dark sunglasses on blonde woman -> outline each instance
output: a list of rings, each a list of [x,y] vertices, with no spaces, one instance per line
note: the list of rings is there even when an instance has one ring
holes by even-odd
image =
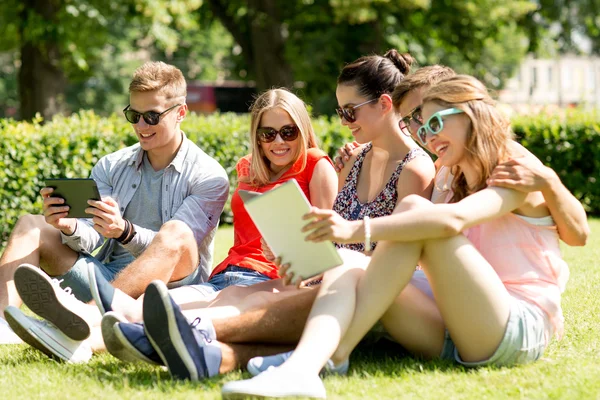
[[[259,140],[265,143],[273,142],[278,134],[285,141],[293,141],[298,137],[299,133],[299,128],[295,125],[286,125],[281,127],[279,131],[271,127],[261,127],[257,129],[257,136]]]

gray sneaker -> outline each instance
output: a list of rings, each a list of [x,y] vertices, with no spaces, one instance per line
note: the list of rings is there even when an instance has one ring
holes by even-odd
[[[53,324],[71,339],[80,341],[86,339],[90,334],[90,323],[83,317],[90,313],[88,306],[70,293],[70,288],[62,289],[59,281],[50,277],[39,268],[29,264],[21,264],[14,272],[14,282],[19,295],[23,301],[34,313]]]

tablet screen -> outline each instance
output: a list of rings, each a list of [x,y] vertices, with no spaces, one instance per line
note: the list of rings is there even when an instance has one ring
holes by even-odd
[[[88,199],[97,200],[101,199],[96,183],[93,179],[47,179],[45,182],[46,187],[52,187],[55,191],[50,195],[53,197],[60,197],[65,199],[65,204],[69,206],[68,218],[90,218],[93,216],[84,212],[85,209],[89,207],[87,203]]]

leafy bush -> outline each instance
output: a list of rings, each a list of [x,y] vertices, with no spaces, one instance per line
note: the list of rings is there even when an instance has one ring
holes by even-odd
[[[19,122],[8,119],[0,119],[0,248],[4,247],[11,231],[19,216],[28,213],[40,213],[42,205],[40,191],[46,178],[61,178],[88,177],[94,164],[104,155],[138,142],[131,127],[122,116],[116,114],[104,119],[90,111],[82,111],[69,117],[57,117],[43,125],[39,119],[31,123]],[[238,160],[249,152],[248,140],[250,116],[228,113],[202,116],[191,113],[181,126],[189,139],[196,143],[223,166],[230,177],[231,193],[236,185],[235,166]],[[324,150],[333,153],[342,144],[350,139],[350,132],[344,131],[337,120],[323,117],[315,120],[315,128],[322,140]],[[222,222],[232,222],[229,200],[222,218]]]
[[[598,214],[600,210],[600,112],[585,112],[578,110],[571,110],[560,115],[554,114],[550,115],[522,116],[513,118],[512,123],[513,129],[519,141],[546,164],[552,167],[558,174],[561,180],[582,203],[589,213]]]
[[[41,199],[38,193],[46,178],[73,177],[89,177],[92,166],[104,155],[137,142],[131,127],[120,114],[102,118],[90,111],[83,111],[68,117],[57,117],[43,125],[39,120],[28,123],[0,119],[0,243],[4,246],[12,228],[20,215],[27,213],[41,213]],[[565,184],[583,203],[590,212],[600,213],[600,187],[597,182],[600,169],[600,115],[575,111],[562,116],[515,117],[513,122],[514,130],[521,142],[542,160],[556,170]],[[235,166],[238,159],[248,153],[248,137],[249,115],[217,114],[202,116],[191,114],[184,122],[182,127],[188,137],[222,164],[231,178],[231,192],[235,186]],[[352,139],[349,131],[341,126],[337,117],[321,117],[314,120],[314,126],[323,149],[333,156],[339,146]],[[222,218],[223,222],[231,222],[231,210],[228,202]]]

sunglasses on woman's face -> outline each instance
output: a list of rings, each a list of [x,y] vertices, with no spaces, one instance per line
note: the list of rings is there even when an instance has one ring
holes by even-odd
[[[429,132],[432,135],[437,135],[443,130],[444,126],[443,119],[442,117],[455,114],[463,113],[464,111],[457,108],[452,108],[448,109],[445,109],[435,113],[428,119],[428,121],[417,130],[417,136],[420,142],[423,146],[427,146],[427,136]]]
[[[423,123],[422,112],[421,106],[419,105],[409,113],[406,117],[402,118],[403,123],[411,134],[417,131],[419,127],[421,127]]]
[[[142,113],[131,109],[129,104],[123,111],[124,114],[128,122],[132,124],[137,124],[142,116],[144,120],[148,125],[157,125],[160,121],[160,117],[164,114],[176,107],[177,107],[183,104],[177,104],[159,113],[154,111],[149,111]]]
[[[271,127],[259,127],[257,130],[257,135],[258,139],[264,143],[268,143],[273,142],[278,134],[285,141],[294,141],[298,136],[300,132],[299,128],[295,125],[286,125],[277,130]]]
[[[379,100],[377,99],[372,99],[365,102],[352,106],[348,106],[336,108],[336,111],[340,119],[344,118],[347,122],[351,123],[353,123],[356,121],[356,117],[355,110],[362,106],[373,102]]]

